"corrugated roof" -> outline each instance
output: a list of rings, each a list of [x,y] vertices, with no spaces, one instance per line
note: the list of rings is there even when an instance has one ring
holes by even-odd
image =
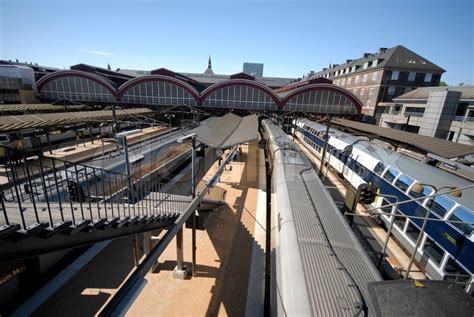
[[[394,98],[394,101],[406,100],[419,99],[426,100],[429,98],[429,94],[434,91],[454,91],[461,92],[461,100],[474,100],[474,86],[437,86],[435,87],[430,87],[418,88],[400,96]]]
[[[312,316],[350,316],[356,314],[356,304],[361,302],[353,283],[341,267],[340,260],[360,289],[368,305],[369,315],[374,315],[374,308],[370,300],[367,286],[369,282],[380,281],[381,277],[347,223],[313,168],[308,169],[311,165],[304,155],[297,150],[285,150],[285,147],[297,148],[288,136],[277,126],[265,120],[266,128],[271,131],[272,136],[268,141],[278,145],[271,150],[279,157],[276,162],[281,164],[273,168],[274,184],[286,184],[287,193],[278,192],[276,205],[283,206],[278,211],[281,225],[293,224],[305,279],[303,285],[294,286],[297,288],[306,287]],[[280,283],[282,295],[283,305],[287,308],[286,304],[292,305],[290,293],[298,291]],[[276,185],[274,191],[285,187]],[[288,272],[292,268],[280,268]],[[293,241],[285,241],[286,246]],[[285,205],[287,198],[290,203]],[[278,147],[283,150],[277,152]],[[292,310],[289,315],[296,312]]]
[[[231,113],[224,115],[226,116],[213,118],[202,124],[198,127],[190,131],[189,133],[196,133],[198,141],[214,148],[222,149],[231,147],[235,145],[249,141],[257,138],[258,128],[258,119],[257,115],[250,115],[245,117],[241,117]]]
[[[459,157],[474,153],[474,147],[437,138],[417,134],[390,128],[385,128],[373,125],[339,118],[335,118],[330,122],[340,126],[349,128],[379,136],[383,138],[401,143],[403,143],[428,153],[432,153],[448,159]]]
[[[62,113],[34,114],[28,115],[6,116],[0,116],[0,132],[24,129],[39,128],[44,128],[54,126],[75,124],[89,122],[94,122],[112,119],[112,110],[103,110],[101,111],[64,112]],[[117,117],[120,118],[141,114],[151,113],[152,110],[145,108],[134,108],[136,109],[117,110],[116,113]]]
[[[0,107],[0,113],[17,112],[25,112],[30,111],[28,112],[45,111],[62,111],[72,109],[78,110],[88,106],[78,105],[69,105],[65,106],[63,105],[41,104],[2,104]]]
[[[177,75],[182,75],[190,78],[200,83],[206,84],[210,85],[229,80],[231,75],[215,74],[188,73],[180,72],[176,72]],[[272,77],[255,77],[255,81],[259,82],[266,85],[270,87],[281,87],[286,85],[295,80],[294,78]],[[126,69],[119,69],[117,72],[136,77],[146,76],[152,73],[149,71],[136,70]]]

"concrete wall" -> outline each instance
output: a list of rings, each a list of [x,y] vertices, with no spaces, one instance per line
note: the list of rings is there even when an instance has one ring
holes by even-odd
[[[433,91],[429,95],[424,114],[424,125],[419,129],[419,134],[440,138],[446,139],[452,122],[455,116],[461,96],[461,92],[451,91]]]

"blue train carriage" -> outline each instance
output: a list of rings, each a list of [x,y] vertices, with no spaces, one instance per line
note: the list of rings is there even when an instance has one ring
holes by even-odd
[[[411,190],[414,184],[418,182],[432,185],[438,188],[445,186],[464,187],[473,183],[430,165],[425,164],[383,147],[364,138],[360,138],[335,129],[330,129],[326,158],[331,166],[336,170],[356,189],[360,184],[370,182],[379,187],[381,194],[396,195],[400,201],[433,194],[435,189],[425,185],[423,193],[417,193]],[[467,285],[468,292],[473,292],[474,252],[473,246],[474,238],[473,232],[474,214],[474,189],[470,188],[462,191],[462,197],[454,197],[443,195],[435,197],[432,206],[430,217],[441,220],[458,221],[463,223],[451,223],[436,221],[428,221],[416,258],[418,263],[424,270],[429,279],[453,280]],[[321,158],[325,138],[326,126],[306,119],[299,119],[294,122],[297,128],[294,133],[313,154]],[[423,219],[408,219],[404,217],[395,217],[393,233],[396,238],[409,252],[413,252]],[[429,198],[400,205],[396,211],[399,215],[424,217],[429,205]],[[381,207],[382,212],[391,213],[391,207],[382,207],[395,200],[379,197],[372,206]],[[353,147],[352,153],[349,157],[344,155],[344,149],[350,145]],[[389,224],[391,216],[381,216],[382,221]]]

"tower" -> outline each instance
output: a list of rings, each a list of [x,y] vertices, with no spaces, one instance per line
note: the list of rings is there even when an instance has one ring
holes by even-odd
[[[214,75],[214,73],[212,69],[212,64],[210,55],[209,54],[208,65],[208,66],[204,73],[204,74],[209,75]]]

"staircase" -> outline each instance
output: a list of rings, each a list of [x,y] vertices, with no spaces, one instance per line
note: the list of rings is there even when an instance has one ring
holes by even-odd
[[[7,181],[0,185],[0,262],[12,260],[116,238],[141,232],[172,226],[189,207],[192,201],[188,192],[191,184],[172,184],[160,182],[159,174],[161,169],[154,170],[145,175],[134,175],[130,177],[107,169],[64,161],[56,158],[45,157],[40,153],[27,153],[0,145],[0,150],[6,157],[7,162],[4,166],[5,177]],[[37,156],[31,160],[32,154]]]

